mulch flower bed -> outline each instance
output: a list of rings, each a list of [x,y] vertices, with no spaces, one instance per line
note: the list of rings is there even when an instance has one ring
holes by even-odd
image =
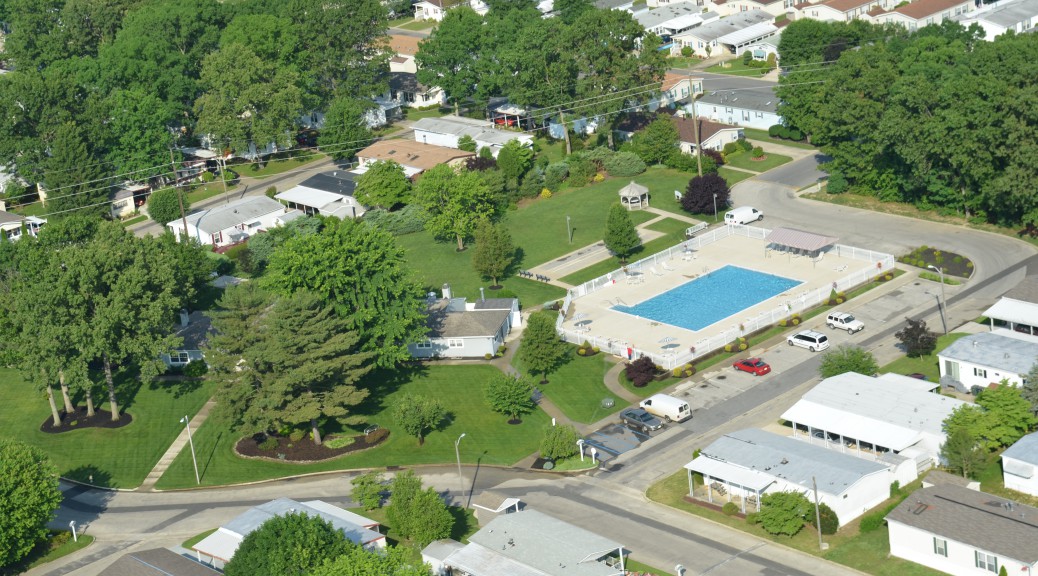
[[[40,427],[41,432],[55,434],[89,428],[106,428],[113,429],[122,427],[130,424],[134,418],[129,413],[121,412],[119,421],[112,421],[110,412],[102,409],[95,409],[95,414],[89,418],[85,407],[76,407],[73,413],[60,412],[61,422],[60,426],[54,426],[52,417],[48,416]]]
[[[906,255],[899,257],[898,261],[907,264],[932,272],[927,267],[931,265],[942,269],[945,275],[966,278],[971,277],[974,270],[974,265],[969,259],[958,254],[922,245]]]
[[[265,439],[260,435],[243,438],[236,444],[235,449],[238,454],[246,457],[267,459],[277,461],[300,462],[313,462],[331,459],[354,452],[358,452],[376,446],[384,441],[388,436],[388,433],[364,435],[355,435],[353,444],[340,448],[334,449],[324,445],[317,445],[307,438],[294,441],[287,437],[274,437],[278,442],[277,447],[269,450],[263,450],[257,444]]]

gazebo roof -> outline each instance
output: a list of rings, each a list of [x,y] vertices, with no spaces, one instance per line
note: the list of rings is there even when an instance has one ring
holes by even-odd
[[[619,190],[619,195],[622,197],[640,197],[648,193],[648,188],[632,181],[629,185],[625,186]]]
[[[819,250],[827,246],[834,244],[838,239],[791,228],[776,228],[767,236],[766,241],[770,243],[793,248],[811,251]]]

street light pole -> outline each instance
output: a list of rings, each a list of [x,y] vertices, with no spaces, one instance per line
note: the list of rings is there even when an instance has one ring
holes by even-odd
[[[458,470],[459,482],[462,496],[464,496],[465,489],[464,488],[464,478],[462,472],[460,458],[460,453],[459,446],[461,441],[466,435],[466,433],[462,433],[457,439],[454,444],[456,453],[456,457]]]
[[[945,292],[945,286],[943,270],[933,265],[929,265],[928,268],[932,269],[938,272],[941,286],[941,300],[939,308],[941,313],[942,323],[944,330],[944,334],[948,335],[948,327],[946,317],[947,302]]]
[[[571,220],[569,215],[566,216],[567,230],[567,235],[568,241],[571,245],[572,243]]]
[[[200,478],[198,470],[196,454],[194,449],[192,436],[188,417],[186,415],[179,421],[184,423],[187,431],[192,457],[196,479],[196,484],[200,484]]]
[[[715,224],[717,221],[717,194],[715,193],[714,192],[713,197],[714,216]]]

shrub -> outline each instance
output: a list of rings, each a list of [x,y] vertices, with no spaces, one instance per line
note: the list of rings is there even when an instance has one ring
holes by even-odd
[[[675,367],[672,371],[673,378],[674,377],[679,378],[682,376],[683,372],[683,368],[681,367]]]
[[[216,177],[212,172],[206,171],[201,174],[201,178],[204,183],[210,183],[214,181]]]
[[[523,179],[518,191],[518,195],[522,198],[532,198],[538,196],[541,190],[546,187],[544,175],[542,171],[535,169],[527,173]]]
[[[804,139],[804,135],[800,130],[796,129],[789,129],[787,133],[787,138],[794,141],[800,141]]]
[[[759,521],[757,512],[751,512],[747,514],[745,519],[747,523],[753,525],[757,524]]]
[[[183,369],[183,375],[188,378],[202,378],[208,371],[208,366],[203,360],[195,360],[188,363]]]
[[[263,440],[256,445],[261,450],[266,451],[275,450],[278,446],[278,440],[271,436],[265,436],[264,440]]]
[[[340,449],[351,445],[355,442],[355,438],[351,436],[335,436],[331,438],[323,441],[324,445],[331,449]]]
[[[289,435],[289,439],[293,442],[297,442],[303,439],[304,435],[305,437],[308,431],[301,429],[296,429],[291,431]]]
[[[506,351],[507,350],[506,346],[502,344],[498,347],[497,352],[498,355],[503,355]]]
[[[781,130],[784,127],[780,124],[769,126],[768,131],[769,136],[773,138],[779,137]]]
[[[557,191],[563,182],[569,175],[569,165],[563,162],[549,164],[546,168],[544,175],[544,187],[550,190]]]
[[[543,199],[548,199],[552,197],[552,191],[547,188],[543,188],[540,193],[540,197]]]
[[[595,162],[582,155],[578,156],[571,157],[568,163],[569,171],[569,176],[567,181],[571,187],[576,188],[584,186],[588,184],[597,172]]]
[[[487,360],[491,360],[493,358],[493,354],[489,353],[485,353],[483,357]]]
[[[580,153],[583,157],[595,163],[598,170],[605,169],[605,165],[615,154],[615,152],[604,146],[599,146]]]
[[[742,56],[742,64],[748,66],[753,60],[753,55],[751,51],[745,51]]]
[[[638,155],[631,152],[618,152],[603,161],[603,167],[609,175],[619,177],[631,177],[643,173],[646,169],[646,165]]]
[[[596,173],[594,177],[592,178],[592,182],[597,183],[604,181],[605,177],[602,173]]]
[[[389,429],[385,428],[377,428],[376,430],[366,435],[365,439],[368,444],[376,444],[386,438],[390,433]]]
[[[277,190],[276,186],[271,186],[266,189],[265,194],[268,198],[274,199],[275,195],[277,194]]]
[[[763,151],[762,147],[757,146],[757,147],[752,148],[751,155],[754,158],[761,158],[765,156],[764,149]]]
[[[733,502],[728,502],[723,505],[722,510],[723,513],[728,516],[734,516],[740,512],[739,506]]]
[[[625,374],[635,387],[645,387],[655,376],[656,368],[650,357],[642,357],[627,364],[625,370]]]
[[[225,254],[228,258],[235,262],[237,269],[246,273],[250,273],[254,270],[250,251],[246,244],[239,244],[228,249]]]
[[[582,348],[578,348],[577,353],[581,356],[585,356],[587,353],[587,349],[580,347]]]
[[[838,194],[846,192],[851,187],[842,172],[838,170],[832,170],[829,176],[827,186],[827,193],[834,194]]]
[[[710,158],[714,162],[715,166],[723,166],[725,162],[723,155],[719,152],[715,150],[707,148],[702,149],[702,154],[704,158]]]
[[[885,521],[884,518],[885,514],[881,515],[875,513],[864,516],[860,522],[859,529],[862,534],[872,532],[879,529],[883,526]]]
[[[748,152],[753,150],[755,147],[744,138],[741,139],[737,140],[737,143],[742,150]]]
[[[541,457],[546,459],[555,460],[572,456],[577,453],[578,449],[576,442],[580,437],[572,425],[560,425],[556,426],[546,426],[540,448]]]
[[[592,349],[593,352],[597,354],[598,353],[600,352],[600,348],[598,346],[594,346]]]
[[[690,57],[694,54],[692,47],[688,46],[683,46],[681,49],[681,55],[684,57]]]
[[[724,146],[721,153],[725,156],[729,156],[741,150],[740,146],[735,142],[727,142]]]
[[[820,530],[823,535],[831,535],[836,533],[839,527],[839,520],[837,515],[828,505],[820,502],[818,506],[818,515],[821,520],[821,526]],[[820,529],[817,525],[817,518],[815,514],[811,513],[807,515],[809,523],[817,529]]]
[[[404,207],[400,210],[392,212],[380,209],[369,210],[364,215],[363,220],[366,224],[374,226],[395,236],[399,236],[419,232],[424,229],[427,213],[420,205],[413,204]]]

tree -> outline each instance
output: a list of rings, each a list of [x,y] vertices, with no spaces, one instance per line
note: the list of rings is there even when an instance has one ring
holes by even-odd
[[[382,550],[376,551],[369,551],[359,546],[354,545],[349,547],[346,552],[333,559],[327,560],[323,565],[311,572],[309,576],[428,576],[432,568],[427,564],[414,564],[412,556],[403,549],[397,546],[389,546]]]
[[[873,375],[878,372],[879,367],[871,352],[857,346],[845,344],[824,353],[822,357],[819,371],[821,378],[827,378],[848,372],[854,372],[865,375]]]
[[[821,522],[821,526],[820,530],[822,534],[827,535],[835,534],[839,528],[839,518],[835,511],[824,502],[818,502],[818,515],[808,512],[807,516],[807,521],[819,531],[818,521],[820,517]]]
[[[511,418],[510,422],[521,422],[520,417],[535,410],[536,404],[532,399],[533,385],[528,378],[516,375],[502,374],[492,377],[484,386],[484,395],[488,405],[496,412],[506,415]]]
[[[611,205],[607,219],[604,240],[605,246],[625,264],[627,259],[641,243],[640,238],[627,210],[621,203]]]
[[[525,146],[517,139],[512,139],[507,142],[498,153],[497,160],[497,164],[507,180],[517,183],[527,172],[532,167],[534,154],[532,148]]]
[[[681,199],[682,208],[686,211],[696,214],[707,214],[716,213],[715,210],[721,210],[728,206],[730,193],[728,185],[724,178],[716,174],[705,174],[701,176],[697,176],[691,179]]]
[[[797,492],[775,492],[762,496],[761,501],[761,508],[756,517],[764,530],[773,535],[786,535],[791,537],[797,534],[805,524],[805,520],[808,514],[813,512],[813,506],[804,494]]]
[[[584,12],[595,8],[594,3],[590,0],[560,0],[552,7],[559,17],[567,24],[571,24]]]
[[[474,95],[481,80],[480,61],[474,56],[484,54],[484,33],[483,18],[468,6],[459,6],[445,13],[443,19],[428,37],[420,43],[415,59],[418,69],[417,78],[419,82],[431,86],[439,86],[453,105],[457,114],[460,102]]]
[[[540,384],[547,384],[547,375],[559,367],[567,356],[567,351],[560,341],[555,329],[554,315],[543,312],[531,314],[528,320],[526,328],[523,333],[518,353],[521,363],[532,373],[540,373],[542,377]]]
[[[426,229],[436,237],[442,239],[456,239],[458,252],[464,250],[464,241],[471,237],[478,223],[482,220],[493,218],[495,211],[493,198],[486,182],[479,173],[465,171],[457,172],[450,165],[442,164],[425,172],[414,187],[415,201],[429,212],[429,217],[426,221]]]
[[[105,212],[109,184],[104,178],[104,172],[96,156],[84,137],[82,129],[77,125],[70,122],[58,127],[49,143],[50,154],[44,162],[44,170],[43,179],[47,193],[46,208],[52,214],[65,214],[82,209],[97,214]]]
[[[180,218],[184,214],[188,213],[190,208],[190,203],[186,198],[180,199],[181,191],[177,188],[163,188],[152,193],[148,199],[147,205],[148,209],[148,213],[151,219],[163,226]],[[181,210],[181,200],[183,203],[183,213]]]
[[[679,147],[679,134],[674,122],[667,116],[661,116],[652,122],[643,130],[635,134],[631,142],[631,148],[647,165],[664,164]]]
[[[1031,367],[1020,388],[1021,390],[1021,396],[1031,404],[1032,412],[1038,416],[1038,362]]]
[[[239,44],[248,48],[264,61],[277,63],[281,66],[296,66],[299,58],[300,42],[297,32],[293,27],[290,19],[274,14],[237,14],[221,32],[219,42],[221,47],[233,44]]]
[[[389,210],[400,204],[405,203],[411,190],[411,182],[405,174],[402,166],[393,160],[377,161],[368,165],[368,171],[356,178],[356,188],[353,194],[359,202],[365,206],[372,207],[379,207]]]
[[[472,258],[473,267],[482,277],[491,279],[493,288],[499,287],[498,280],[513,265],[516,255],[516,248],[507,229],[500,225],[485,220],[480,222],[476,229],[475,236],[475,247]]]
[[[473,138],[473,137],[467,134],[464,134],[459,138],[458,143],[458,149],[463,151],[470,152],[476,152],[477,148],[477,144]]]
[[[1038,420],[1032,410],[1032,404],[1022,397],[1021,389],[1010,385],[1004,379],[998,387],[984,389],[976,398],[976,404],[984,408],[988,416],[989,430],[987,436],[1002,446],[1010,446],[1038,425]]]
[[[331,523],[317,516],[310,516],[303,512],[291,512],[287,514],[272,517],[244,537],[231,559],[225,566],[224,573],[228,576],[250,576],[260,574],[272,576],[285,576],[307,574],[349,550],[351,545],[342,532],[334,527]]]
[[[929,330],[924,320],[913,320],[910,318],[906,318],[906,326],[896,333],[895,336],[901,343],[909,357],[917,357],[931,354],[936,349],[937,341],[937,334]]]
[[[318,144],[334,158],[340,160],[352,158],[357,152],[373,142],[373,137],[366,123],[366,115],[374,106],[373,101],[344,96],[340,96],[332,100],[326,112],[323,126],[317,140]]]
[[[246,355],[247,351],[255,350],[261,341],[261,319],[274,300],[257,282],[248,282],[226,288],[215,308],[207,313],[214,332],[205,343],[205,358],[210,367],[210,375],[217,383],[216,397],[218,401],[213,415],[237,429],[245,424],[245,412],[241,409],[252,401],[253,393],[261,384],[259,368],[251,363],[255,357]]]
[[[580,436],[572,425],[566,424],[565,425],[547,426],[545,429],[540,448],[540,453],[541,457],[553,461],[570,457],[574,455],[578,452],[579,448],[576,443]]]
[[[57,469],[39,448],[11,439],[0,438],[0,567],[13,565],[27,555],[47,535],[46,524],[53,519],[62,500]]]
[[[333,218],[324,220],[321,228],[316,234],[296,235],[289,238],[272,254],[263,282],[276,292],[287,296],[302,290],[310,290],[335,307],[339,314],[348,321],[347,328],[359,332],[362,351],[374,352],[376,365],[386,367],[411,359],[405,344],[423,339],[427,333],[424,292],[408,271],[404,252],[388,233],[352,219],[342,220]]]
[[[159,172],[168,171],[168,165],[157,169],[157,159],[168,157],[173,141],[172,127],[177,123],[176,108],[143,88],[123,89],[116,90],[103,101],[107,119],[105,126],[107,132],[105,157],[111,164],[114,172],[122,174],[134,172],[134,180],[143,180]]]
[[[967,428],[962,426],[956,426],[948,433],[945,443],[941,445],[940,456],[948,468],[961,474],[965,479],[972,476],[983,467],[987,460],[987,454]]]
[[[390,503],[387,507],[387,518],[391,524],[403,537],[411,539],[420,549],[435,540],[447,537],[450,533],[454,522],[453,517],[439,494],[431,488],[422,490],[422,480],[409,470],[396,476],[392,482]]]
[[[410,394],[403,394],[394,404],[393,412],[395,420],[407,434],[414,436],[418,439],[419,446],[423,445],[427,431],[436,430],[446,417],[448,413],[446,409],[439,400],[422,397]]]
[[[942,423],[942,429],[948,437],[957,429],[965,429],[976,442],[987,451],[992,451],[998,448],[999,444],[991,437],[991,420],[989,415],[981,406],[973,404],[958,406]]]
[[[353,487],[351,497],[353,501],[359,504],[366,510],[373,510],[381,507],[383,495],[385,488],[384,480],[382,474],[378,472],[370,472],[360,475],[350,480]]]

